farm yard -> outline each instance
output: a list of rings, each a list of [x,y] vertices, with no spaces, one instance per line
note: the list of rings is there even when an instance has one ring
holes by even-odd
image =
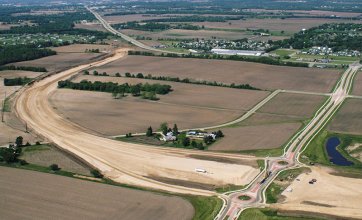
[[[340,110],[337,112],[335,116],[331,121],[328,126],[328,130],[334,132],[340,133],[344,133],[358,135],[362,135],[362,123],[361,119],[362,109],[362,99],[347,99],[345,103],[341,106]]]
[[[181,198],[157,194],[149,192],[102,184],[59,176],[31,171],[2,167],[0,167],[1,174],[0,183],[0,192],[2,196],[0,203],[3,210],[0,213],[0,219],[22,219],[30,217],[38,219],[78,219],[82,218],[93,219],[155,219],[191,219],[194,214],[194,208],[189,202]]]
[[[264,90],[287,89],[292,90],[316,92],[330,92],[340,74],[338,70],[307,68],[287,67],[275,66],[253,63],[234,61],[208,60],[203,59],[183,58],[150,57],[146,56],[127,56],[126,58],[115,61],[97,69],[100,72],[106,72],[110,74],[118,72],[121,73],[129,72],[134,74],[141,73],[145,75],[150,74],[154,76],[167,76],[193,79],[202,81],[203,80],[221,82],[231,84],[231,83],[240,84],[249,84],[254,87]]]

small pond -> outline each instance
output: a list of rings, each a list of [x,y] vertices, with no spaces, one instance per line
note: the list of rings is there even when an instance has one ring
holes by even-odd
[[[338,137],[331,137],[327,140],[326,147],[327,152],[329,159],[330,157],[330,162],[336,165],[343,166],[348,166],[353,165],[353,162],[352,162],[348,160],[338,151],[337,152],[337,147],[340,145],[340,141]]]

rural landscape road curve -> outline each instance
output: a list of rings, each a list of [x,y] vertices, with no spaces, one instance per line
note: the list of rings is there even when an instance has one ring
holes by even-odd
[[[15,103],[15,110],[20,119],[32,130],[64,149],[76,155],[100,170],[108,177],[119,182],[168,191],[172,192],[203,195],[215,195],[216,193],[212,191],[183,186],[157,181],[157,176],[171,180],[183,182],[191,180],[200,184],[217,185],[235,184],[244,185],[250,182],[259,172],[258,168],[247,165],[196,159],[190,155],[213,156],[246,160],[256,160],[252,157],[239,155],[165,148],[126,143],[90,134],[83,128],[60,116],[49,102],[49,97],[57,88],[58,80],[64,80],[77,73],[92,66],[100,66],[127,55],[127,49],[121,49],[116,51],[114,55],[100,61],[96,61],[91,64],[85,64],[47,77],[23,88],[20,93]],[[208,171],[207,173],[196,173],[195,168],[202,168]]]

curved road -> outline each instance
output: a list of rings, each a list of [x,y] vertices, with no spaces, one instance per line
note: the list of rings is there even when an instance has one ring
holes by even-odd
[[[215,219],[222,220],[228,219],[233,220],[237,219],[241,212],[247,208],[255,207],[259,207],[266,203],[265,192],[268,187],[281,171],[298,167],[298,166],[302,165],[299,161],[299,156],[302,151],[324,127],[337,111],[348,95],[352,87],[354,77],[356,73],[362,66],[358,64],[352,64],[342,75],[329,99],[324,103],[311,120],[302,130],[298,132],[286,146],[284,150],[284,154],[280,157],[266,158],[266,168],[264,171],[264,175],[260,175],[245,189],[228,193],[224,206],[218,215]],[[237,198],[242,195],[250,196],[251,200],[243,201]],[[281,165],[279,161],[285,161],[288,165]]]
[[[61,117],[53,108],[49,102],[49,97],[57,88],[57,81],[66,79],[79,72],[92,66],[100,66],[120,58],[127,54],[127,50],[123,49],[117,51],[114,55],[103,60],[79,66],[45,78],[41,80],[23,88],[18,97],[15,103],[15,110],[18,115],[28,126],[28,127],[64,149],[78,156],[99,169],[108,177],[116,181],[135,185],[179,193],[205,195],[215,195],[215,192],[170,184],[158,181],[156,177],[167,177],[177,182],[177,180],[192,180],[199,183],[212,184],[218,185],[231,183],[240,184],[249,182],[258,174],[258,169],[243,165],[218,162],[192,158],[193,155],[208,157],[213,156],[232,159],[255,160],[255,157],[245,156],[230,154],[208,152],[156,147],[121,142],[90,134],[81,127]],[[209,172],[205,174],[195,172],[195,168],[203,168]]]

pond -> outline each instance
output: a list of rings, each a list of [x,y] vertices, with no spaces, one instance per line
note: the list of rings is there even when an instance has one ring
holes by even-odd
[[[341,143],[338,137],[330,137],[327,142],[326,144],[326,148],[329,159],[330,157],[330,162],[336,165],[343,166],[348,166],[353,165],[353,162],[352,162],[348,160],[338,151],[337,152],[337,148],[340,144]]]

